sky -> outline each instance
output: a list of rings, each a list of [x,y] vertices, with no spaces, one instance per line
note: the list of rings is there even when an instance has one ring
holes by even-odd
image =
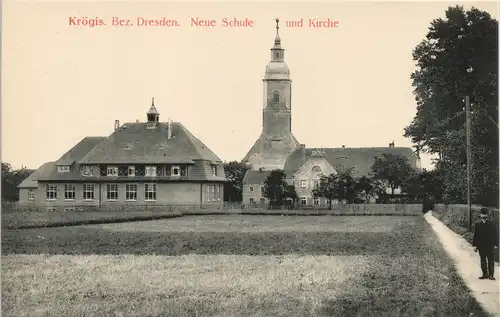
[[[292,131],[299,142],[311,147],[383,147],[394,141],[396,146],[411,147],[411,141],[403,137],[404,129],[416,115],[416,107],[410,75],[416,69],[411,52],[424,38],[432,20],[443,16],[447,7],[458,4],[487,11],[497,19],[497,2],[458,3],[454,2],[265,2],[151,2],[141,1],[113,2],[7,1],[3,3],[2,36],[2,161],[20,167],[37,168],[45,162],[56,160],[86,136],[108,136],[113,132],[115,119],[122,123],[144,121],[153,96],[162,121],[179,121],[224,161],[242,160],[262,131],[263,87],[262,80],[276,32],[275,18],[280,18],[280,35],[292,81]],[[178,26],[137,26],[138,20],[166,19],[178,21]],[[337,21],[337,27],[329,28],[306,27],[310,18]],[[223,18],[253,21],[253,27],[222,27]],[[104,21],[105,26],[94,27],[74,25],[83,17]],[[215,27],[195,27],[190,24],[191,18],[217,21]],[[306,26],[301,28],[286,27],[286,21],[299,21],[302,17]],[[422,155],[422,167],[431,167],[431,156]],[[123,26],[112,26],[113,17],[122,21]]]

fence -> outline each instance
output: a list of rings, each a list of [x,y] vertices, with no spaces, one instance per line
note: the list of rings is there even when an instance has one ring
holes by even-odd
[[[240,202],[225,202],[222,207],[191,205],[107,205],[100,206],[80,205],[48,206],[41,206],[2,202],[2,213],[25,212],[130,212],[150,211],[166,212],[170,212],[178,214],[212,214],[216,213],[225,214],[279,214],[302,215],[407,215],[419,215],[421,211],[421,204],[333,204],[331,211],[326,207],[319,207],[283,206],[270,208],[266,205],[245,205]]]

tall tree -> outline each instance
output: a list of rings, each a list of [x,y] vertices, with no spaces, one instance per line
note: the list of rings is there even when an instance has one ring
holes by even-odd
[[[35,171],[24,167],[16,170],[12,168],[11,164],[2,162],[1,164],[2,168],[1,175],[2,179],[2,183],[1,194],[2,201],[19,201],[19,192],[17,188],[18,185],[32,173]]]
[[[375,158],[375,161],[372,167],[373,178],[380,181],[385,182],[391,189],[391,195],[393,199],[394,197],[395,189],[400,187],[408,178],[412,174],[412,169],[406,157],[400,155],[388,154],[382,154],[382,156]]]
[[[263,192],[262,191],[263,196],[269,200],[270,206],[275,206],[283,204],[287,197],[288,185],[286,181],[286,175],[284,171],[278,169],[276,170],[272,170],[266,179],[264,183]]]
[[[474,202],[489,205],[498,205],[498,84],[498,22],[488,13],[475,8],[465,11],[462,6],[448,8],[445,19],[440,18],[433,20],[425,39],[414,49],[413,56],[418,68],[411,76],[417,103],[417,114],[411,123],[405,130],[405,136],[409,138],[425,153],[439,154],[440,162],[437,166],[444,177],[444,196],[450,203],[463,201],[466,197],[465,167],[466,159],[466,147],[464,97],[469,95],[471,100],[472,178],[472,197]]]
[[[431,196],[438,201],[443,201],[443,179],[438,169],[430,170],[431,171],[425,170],[419,171],[415,171],[402,185],[402,190],[407,194],[413,198],[418,199],[422,199]]]
[[[284,195],[285,199],[290,199],[293,201],[294,205],[295,203],[298,199],[297,193],[294,185],[287,185],[285,189]]]
[[[331,210],[332,208],[332,200],[336,199],[337,193],[337,187],[336,189],[337,182],[337,178],[335,174],[328,175],[322,175],[320,178],[319,185],[312,190],[313,197],[321,197],[325,198],[328,202],[328,209]]]
[[[247,164],[235,161],[230,161],[232,162],[224,163],[224,169],[225,175],[228,181],[224,186],[224,201],[242,201],[243,183],[243,179],[246,172],[249,168]]]
[[[355,190],[359,198],[364,202],[369,202],[370,198],[374,197],[375,191],[375,185],[371,178],[367,176],[362,176],[356,180],[356,190]]]

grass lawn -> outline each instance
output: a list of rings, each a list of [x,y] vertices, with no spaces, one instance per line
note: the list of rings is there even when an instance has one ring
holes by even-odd
[[[196,216],[137,223],[110,224],[69,227],[2,231],[2,313],[6,316],[265,316],[468,316],[486,316],[460,279],[431,229],[422,217],[351,217],[329,216],[305,217],[235,216]]]
[[[160,219],[180,216],[181,212],[169,211],[148,211],[126,212],[59,212],[36,211],[32,212],[14,212],[2,213],[1,217],[2,223],[2,229],[30,228],[49,227],[69,225],[79,225],[84,224],[99,223],[146,220]]]

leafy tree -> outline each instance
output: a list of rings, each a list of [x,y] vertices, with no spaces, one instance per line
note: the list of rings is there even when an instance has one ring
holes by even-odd
[[[286,175],[283,170],[276,169],[278,170],[272,170],[266,179],[264,183],[263,192],[262,191],[263,197],[268,199],[271,206],[282,205],[287,197],[289,186],[286,181]]]
[[[466,146],[464,96],[470,96],[471,104],[472,183],[472,198],[475,203],[498,206],[498,178],[499,174],[498,161],[498,46],[498,22],[488,13],[475,8],[465,11],[462,6],[448,8],[445,19],[434,19],[425,38],[415,49],[412,56],[419,68],[411,75],[417,104],[417,113],[410,125],[405,128],[405,137],[410,138],[423,153],[439,154],[440,162],[436,168],[443,177],[444,187],[443,198],[451,203],[459,203],[466,200]]]
[[[351,170],[344,170],[337,174],[331,174],[327,176],[323,175],[321,176],[319,184],[312,192],[314,197],[322,197],[327,199],[329,208],[330,210],[332,207],[332,202],[335,198],[340,201],[345,201],[348,203],[353,203],[357,196],[356,187],[356,181],[351,175]]]
[[[351,174],[351,170],[345,170],[336,175],[336,198],[340,201],[345,201],[348,203],[353,203],[357,196],[356,187],[356,181]]]
[[[246,172],[249,168],[247,164],[235,161],[231,161],[233,162],[224,163],[224,169],[225,175],[228,181],[224,186],[224,201],[242,201],[243,185],[243,179]]]
[[[420,171],[416,171],[410,175],[410,176],[402,185],[402,190],[407,194],[413,198],[419,199],[423,199],[425,197],[433,197],[440,202],[443,198],[443,178],[439,170],[434,169],[430,171],[423,169],[425,170]]]
[[[287,185],[285,189],[284,195],[285,199],[292,199],[293,203],[295,204],[295,203],[298,199],[297,193],[294,185]]]
[[[11,164],[2,162],[1,165],[2,169],[1,173],[2,181],[1,193],[2,201],[19,201],[19,192],[17,188],[18,185],[31,174],[35,171],[24,167],[15,171],[12,167]]]
[[[328,200],[328,209],[331,210],[332,208],[332,202],[336,197],[336,192],[337,178],[335,174],[328,175],[322,175],[319,182],[318,186],[313,189],[312,193],[314,197],[322,197]]]
[[[373,178],[380,181],[385,182],[391,189],[391,197],[394,198],[394,193],[395,189],[401,186],[407,179],[411,174],[413,170],[410,165],[407,158],[403,156],[391,154],[382,154],[382,156],[375,158],[375,161],[372,167]]]
[[[370,178],[367,176],[363,176],[359,178],[358,178],[355,185],[356,189],[355,190],[357,194],[359,199],[365,202],[369,201],[370,199],[371,198],[375,196],[376,185],[374,181]]]

